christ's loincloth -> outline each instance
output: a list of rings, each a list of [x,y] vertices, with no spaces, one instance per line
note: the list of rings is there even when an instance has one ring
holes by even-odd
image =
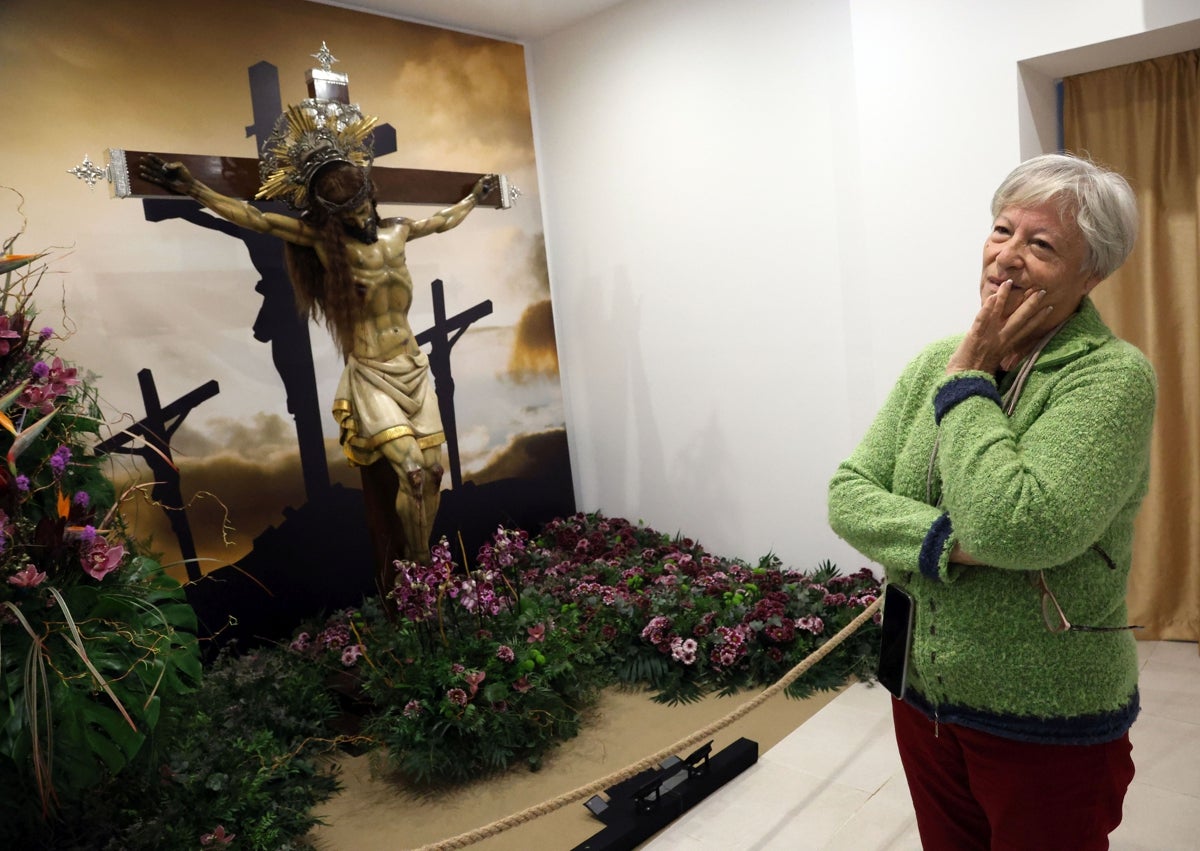
[[[422,450],[435,447],[445,442],[439,409],[430,378],[428,356],[420,351],[415,355],[399,355],[388,361],[364,359],[350,355],[338,386],[333,407],[333,414],[340,427],[340,439],[345,455],[353,464],[367,466],[382,457],[379,448],[390,441],[407,436],[413,436]]]

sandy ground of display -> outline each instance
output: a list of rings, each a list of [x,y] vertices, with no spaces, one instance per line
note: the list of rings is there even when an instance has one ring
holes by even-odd
[[[314,844],[322,851],[411,849],[455,836],[567,793],[620,770],[670,746],[729,713],[756,695],[752,692],[729,698],[710,697],[700,703],[670,707],[652,702],[647,694],[607,690],[580,734],[548,755],[540,772],[521,769],[434,797],[421,798],[372,773],[368,756],[339,758],[343,791],[317,811],[327,824],[313,831]],[[585,808],[582,800],[470,846],[485,851],[527,851],[531,849],[570,849],[604,828]],[[838,692],[824,692],[804,700],[791,700],[780,693],[712,737],[714,754],[742,736],[758,743],[760,756],[835,697]]]

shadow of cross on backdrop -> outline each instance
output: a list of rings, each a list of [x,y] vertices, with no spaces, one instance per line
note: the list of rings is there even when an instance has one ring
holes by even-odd
[[[98,444],[94,450],[97,455],[112,454],[136,455],[144,460],[150,468],[154,481],[151,491],[151,498],[164,509],[179,544],[190,582],[201,578],[196,549],[184,506],[179,472],[172,459],[170,446],[171,438],[188,414],[205,401],[219,393],[218,381],[212,380],[189,392],[164,408],[161,404],[152,372],[147,368],[139,371],[138,377],[147,416],[122,432]]]
[[[429,356],[431,372],[435,375],[435,391],[443,421],[443,430],[447,439],[447,451],[453,488],[461,487],[462,481],[456,422],[453,402],[454,384],[450,367],[450,351],[454,344],[471,324],[481,318],[491,314],[493,308],[490,300],[486,300],[451,318],[447,318],[443,282],[436,278],[431,284],[434,310],[434,325],[416,336],[417,343],[421,345],[429,342],[431,349]]]
[[[253,331],[255,338],[271,345],[272,360],[284,386],[288,410],[294,418],[307,499],[313,502],[328,494],[330,488],[308,322],[296,309],[291,281],[287,276],[283,241],[234,226],[203,210],[198,203],[142,179],[136,167],[145,151],[109,149],[110,170],[121,176],[115,191],[118,196],[142,198],[147,221],[177,218],[242,239],[261,278],[255,289],[264,297]],[[430,365],[447,440],[452,486],[461,482],[449,349],[470,323],[491,312],[491,301],[485,301],[447,321],[441,281],[434,281],[435,326],[417,336],[418,343],[431,343]],[[373,166],[371,171],[379,203],[449,206],[464,198],[484,174]],[[260,184],[259,159],[155,152],[165,160],[182,162],[196,178],[223,195],[251,202],[260,209],[286,213],[283,203],[253,201]],[[362,471],[363,493],[374,545],[377,571],[398,555],[403,535],[395,515],[393,474],[390,468]],[[264,61],[248,68],[254,123],[246,127],[246,137],[254,136],[260,150],[271,134],[282,107],[277,67]],[[350,103],[345,75],[331,74],[327,65],[324,69],[312,69],[306,74],[309,97]],[[396,151],[396,130],[385,123],[374,128],[373,150],[376,158]],[[503,179],[476,206],[499,208],[508,206]],[[168,448],[168,435],[159,435],[158,445]],[[176,514],[169,512],[177,536]]]

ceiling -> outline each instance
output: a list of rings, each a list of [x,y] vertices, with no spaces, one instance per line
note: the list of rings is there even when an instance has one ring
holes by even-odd
[[[562,29],[626,0],[349,0],[313,0],[336,6],[476,33],[522,43],[531,42]]]

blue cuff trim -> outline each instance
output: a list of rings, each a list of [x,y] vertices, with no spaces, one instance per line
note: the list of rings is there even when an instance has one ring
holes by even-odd
[[[940,581],[939,567],[941,556],[948,538],[952,533],[952,527],[949,513],[943,513],[931,526],[922,544],[918,564],[921,574],[925,577],[936,581]]]
[[[939,425],[943,417],[957,404],[973,396],[980,396],[991,399],[998,405],[1001,405],[1001,397],[997,388],[991,381],[979,376],[967,376],[951,380],[943,385],[936,393],[934,399],[935,422]]]

